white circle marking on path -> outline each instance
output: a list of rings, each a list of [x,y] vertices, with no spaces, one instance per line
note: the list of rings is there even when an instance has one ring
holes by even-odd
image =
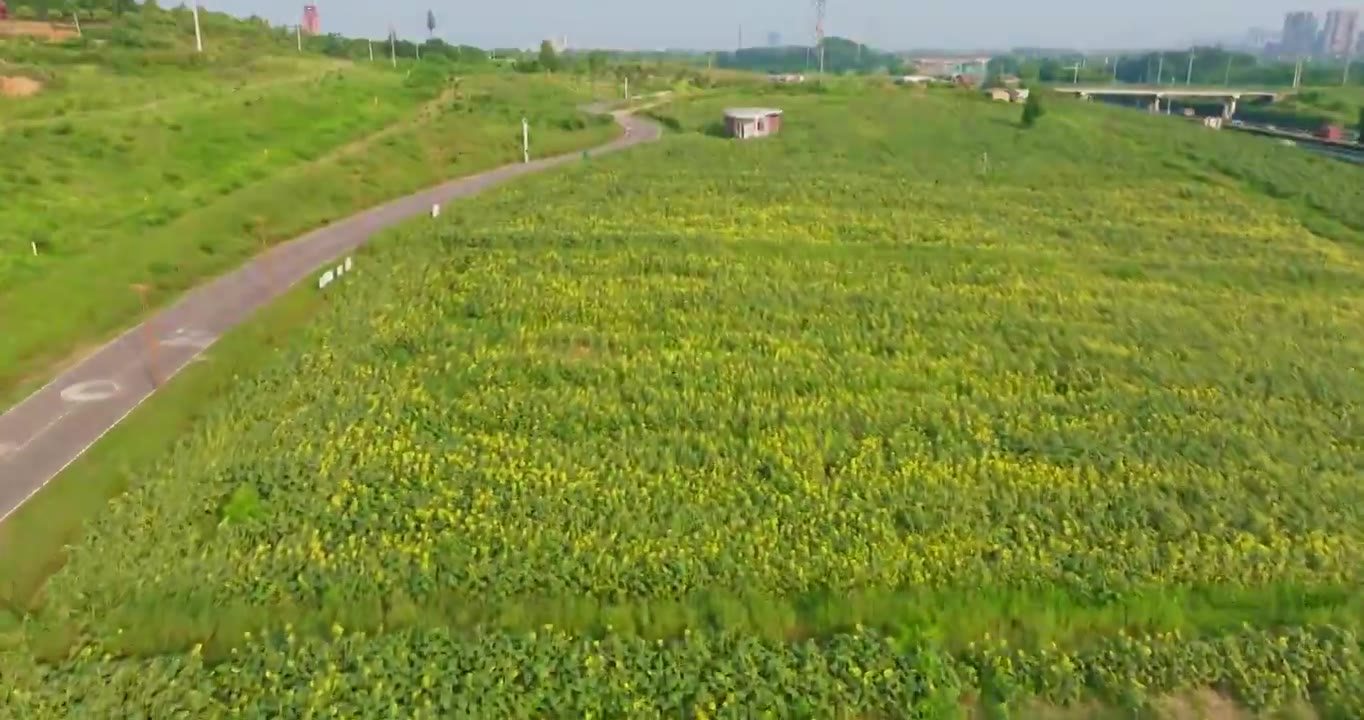
[[[113,397],[121,391],[121,387],[114,381],[105,379],[77,383],[67,387],[61,391],[62,399],[69,402],[86,403],[103,401]]]

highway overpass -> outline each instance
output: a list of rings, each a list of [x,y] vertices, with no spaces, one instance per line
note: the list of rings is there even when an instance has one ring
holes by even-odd
[[[1163,99],[1168,112],[1170,102],[1179,99],[1210,99],[1223,101],[1223,118],[1230,118],[1235,114],[1237,103],[1242,99],[1262,99],[1273,102],[1292,92],[1228,87],[1113,85],[1064,85],[1053,87],[1054,92],[1076,95],[1086,100],[1096,97],[1127,97],[1150,98],[1152,112],[1159,112]]]

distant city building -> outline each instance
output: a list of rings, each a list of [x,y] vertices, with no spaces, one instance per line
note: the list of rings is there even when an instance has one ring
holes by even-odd
[[[780,33],[776,32],[769,32],[767,38],[769,48],[770,47],[779,47],[782,43],[782,37]]]
[[[1291,12],[1286,15],[1281,36],[1280,53],[1284,55],[1295,56],[1306,56],[1315,54],[1317,48],[1318,30],[1318,22],[1316,16],[1311,12]]]
[[[1350,56],[1353,52],[1358,30],[1359,14],[1357,10],[1338,10],[1330,10],[1326,16],[1326,20],[1322,32],[1320,52],[1324,55],[1339,57]]]
[[[553,49],[557,53],[563,53],[569,49],[568,35],[564,35],[558,38],[550,38],[548,41]]]
[[[917,70],[917,74],[946,79],[954,79],[968,77],[979,78],[985,76],[990,57],[916,57],[910,61]]]
[[[316,35],[320,34],[320,16],[317,6],[312,4],[303,6],[303,17],[302,28],[304,33],[311,35]]]
[[[1274,31],[1263,28],[1252,28],[1244,35],[1244,48],[1257,52],[1261,52],[1279,41],[1279,35]]]

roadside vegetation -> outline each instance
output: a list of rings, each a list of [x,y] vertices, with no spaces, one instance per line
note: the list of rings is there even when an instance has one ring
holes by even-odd
[[[516,717],[603,716],[961,717],[964,713],[1197,717],[1211,705],[1230,718],[1283,710],[1344,719],[1364,714],[1361,491],[1364,323],[1364,170],[1258,140],[1093,104],[1049,102],[1045,119],[1023,132],[1016,109],[957,92],[848,86],[709,96],[652,112],[677,131],[664,143],[568,168],[470,201],[437,224],[400,232],[367,250],[364,274],[308,313],[312,323],[239,363],[204,415],[187,419],[175,445],[107,467],[128,487],[66,547],[25,545],[54,574],[8,585],[11,625],[0,660],[19,716],[306,714]],[[721,108],[737,104],[777,105],[787,112],[780,136],[741,143],[713,137]]]
[[[1237,118],[1253,121],[1271,123],[1306,130],[1314,131],[1325,125],[1336,125],[1352,130],[1364,105],[1364,88],[1337,88],[1307,88],[1270,105],[1251,105],[1238,109]]]
[[[53,44],[24,39],[0,42],[0,73],[41,84],[39,93],[0,99],[0,197],[0,318],[0,405],[7,405],[52,377],[67,361],[137,319],[143,310],[131,284],[150,284],[156,305],[270,245],[382,201],[449,179],[520,159],[521,117],[529,118],[537,157],[602,144],[618,131],[608,119],[583,116],[576,107],[592,98],[595,84],[573,77],[510,74],[485,65],[467,66],[440,59],[376,63],[344,61],[313,52],[298,53],[276,28],[203,12],[210,51],[194,54],[187,10],[164,11],[143,7],[80,39]]]

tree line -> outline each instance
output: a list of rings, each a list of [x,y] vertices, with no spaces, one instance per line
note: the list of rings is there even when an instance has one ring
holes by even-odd
[[[712,63],[719,68],[775,73],[805,73],[817,71],[820,65],[820,48],[806,46],[738,48],[734,51],[714,54]],[[895,54],[884,52],[849,39],[838,37],[827,37],[823,44],[824,71],[832,73],[885,73],[904,74],[906,63]]]
[[[126,12],[138,10],[138,3],[133,0],[8,0],[8,5],[14,17],[20,19],[50,20],[74,17],[78,12],[82,19],[96,21],[121,16]],[[146,4],[156,7],[156,0],[146,0]]]

